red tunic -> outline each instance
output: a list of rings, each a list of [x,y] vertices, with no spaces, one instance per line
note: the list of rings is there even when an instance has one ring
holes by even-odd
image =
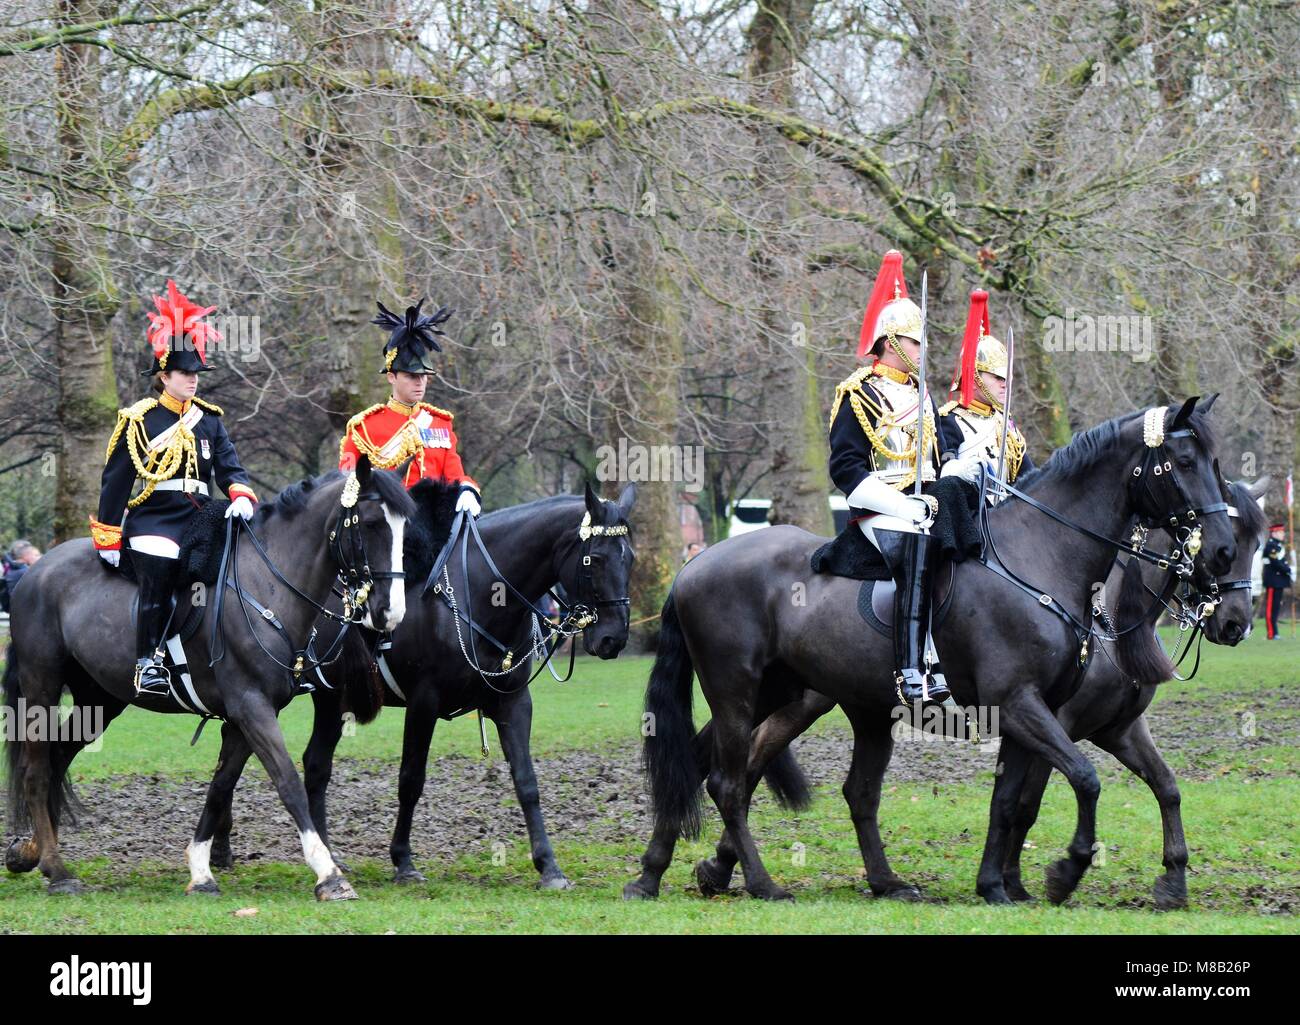
[[[353,417],[348,423],[340,443],[340,469],[351,470],[362,453],[369,456],[372,466],[383,469],[393,469],[410,457],[411,462],[404,481],[407,489],[425,477],[464,485],[479,491],[479,486],[465,471],[456,448],[457,440],[452,425],[453,413],[423,402],[410,407],[391,398],[387,404],[374,406]]]

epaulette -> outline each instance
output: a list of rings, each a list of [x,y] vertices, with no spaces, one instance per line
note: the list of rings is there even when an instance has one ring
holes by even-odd
[[[197,396],[192,398],[192,401],[201,407],[219,416],[224,416],[224,410],[215,404],[199,398]]]
[[[844,397],[851,392],[856,392],[862,400],[867,401],[867,397],[862,390],[862,386],[866,380],[872,373],[872,366],[860,367],[837,385],[830,416],[829,425],[833,426]],[[879,412],[878,408],[872,408],[874,412]],[[870,404],[875,407],[875,403]]]
[[[385,404],[375,404],[355,415],[347,422],[345,429],[345,435],[351,433],[353,428],[365,421],[368,417],[381,410],[387,407]]]
[[[949,414],[951,412],[961,404],[958,400],[952,400],[939,407],[938,412],[941,416]]]
[[[123,417],[131,420],[138,420],[146,413],[159,404],[158,400],[154,398],[146,398],[140,400],[128,407],[119,410],[119,417]]]
[[[454,419],[454,414],[449,411],[422,401],[417,404],[422,408],[429,411],[450,421]]]

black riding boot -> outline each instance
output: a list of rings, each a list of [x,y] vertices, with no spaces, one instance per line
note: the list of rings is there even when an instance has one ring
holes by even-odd
[[[925,646],[930,620],[934,555],[937,545],[934,539],[924,535],[882,530],[876,537],[889,539],[882,551],[893,573],[895,583],[894,624],[894,642],[897,683],[901,699],[908,704],[924,700],[942,702],[950,696],[943,674],[925,672]]]
[[[131,559],[139,584],[139,597],[136,639],[137,662],[135,679],[137,692],[166,693],[170,692],[170,675],[164,664],[163,646],[165,642],[165,631],[171,617],[173,594],[179,565],[178,560],[151,555],[132,550]]]

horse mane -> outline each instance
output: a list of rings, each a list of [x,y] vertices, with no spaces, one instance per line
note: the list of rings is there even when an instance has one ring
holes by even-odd
[[[313,478],[309,477],[287,486],[272,499],[259,505],[254,517],[254,524],[262,525],[276,517],[289,521],[300,515],[314,495],[324,487],[343,478],[343,472],[335,469]],[[371,476],[371,483],[385,505],[396,515],[401,516],[409,521],[416,514],[416,506],[397,475],[389,471],[375,470]]]
[[[455,515],[454,507],[460,491],[459,485],[424,477],[410,489],[409,494],[415,506],[415,513],[408,521],[404,539],[403,563],[409,584],[422,583],[427,579],[437,555],[446,541]]]
[[[1081,474],[1091,469],[1103,458],[1111,453],[1113,444],[1124,427],[1144,414],[1145,409],[1118,416],[1074,436],[1070,442],[1054,451],[1045,462],[1016,482],[1018,488],[1024,490],[1037,484]],[[1195,408],[1186,423],[1194,430],[1211,460],[1216,456],[1219,444],[1218,434],[1208,415]]]

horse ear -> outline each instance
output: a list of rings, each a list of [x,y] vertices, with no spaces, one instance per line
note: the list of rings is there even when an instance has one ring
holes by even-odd
[[[584,498],[587,511],[595,518],[600,511],[601,507],[601,502],[599,498],[592,489],[589,481],[584,482]]]
[[[622,491],[617,502],[621,515],[624,520],[628,519],[631,510],[635,502],[637,495],[637,490],[635,482],[630,482]]]
[[[1252,498],[1257,500],[1266,493],[1271,484],[1271,479],[1270,475],[1264,475],[1253,483],[1246,485],[1246,489]]]
[[[1199,396],[1193,396],[1188,398],[1170,423],[1170,430],[1176,429],[1183,425],[1196,407]]]
[[[362,454],[356,463],[355,472],[358,481],[364,489],[370,484],[372,475],[372,467],[368,455]]]
[[[393,472],[398,476],[401,481],[406,482],[408,471],[414,457],[412,456],[397,466],[393,468]]]
[[[1208,414],[1216,401],[1220,397],[1220,393],[1216,392],[1211,394],[1198,404],[1198,409],[1203,414]]]

